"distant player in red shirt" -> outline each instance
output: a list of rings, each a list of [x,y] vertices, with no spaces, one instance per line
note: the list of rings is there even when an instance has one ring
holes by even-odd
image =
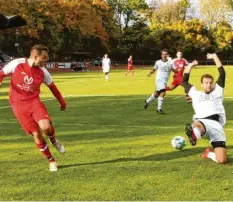
[[[49,52],[47,47],[39,44],[32,47],[29,59],[21,58],[13,60],[4,67],[0,72],[0,86],[4,77],[9,75],[11,76],[10,89],[9,101],[12,108],[14,114],[18,120],[24,130],[28,135],[32,135],[34,139],[35,143],[44,156],[49,160],[50,166],[50,171],[57,171],[57,166],[55,160],[51,154],[46,142],[42,135],[41,130],[43,131],[45,135],[49,138],[50,143],[61,153],[65,152],[64,146],[56,139],[55,134],[54,128],[51,124],[51,120],[49,115],[45,106],[41,101],[39,96],[40,92],[40,87],[42,83],[48,86],[52,93],[56,97],[60,104],[61,110],[65,110],[66,106],[66,103],[61,94],[54,83],[48,71],[43,67],[49,59],[48,52]]]
[[[178,87],[180,84],[182,87],[182,83],[183,73],[185,68],[188,64],[187,60],[183,58],[183,52],[180,50],[178,50],[177,53],[177,58],[173,60],[173,63],[177,70],[179,70],[179,71],[174,73],[173,80],[171,84],[171,85],[166,87],[166,91],[171,91]],[[186,94],[186,98],[187,102],[192,102],[190,97]]]
[[[130,57],[128,59],[128,64],[127,68],[128,68],[127,72],[125,73],[126,77],[130,71],[132,76],[134,75],[134,71],[133,64],[132,55],[130,55]]]

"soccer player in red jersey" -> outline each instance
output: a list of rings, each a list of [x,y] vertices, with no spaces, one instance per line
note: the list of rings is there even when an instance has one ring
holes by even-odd
[[[186,65],[187,67],[188,63],[183,57],[183,52],[180,50],[178,50],[177,53],[177,58],[173,60],[173,63],[177,70],[179,70],[179,71],[174,73],[173,80],[170,86],[166,87],[166,91],[171,91],[178,87],[180,84],[182,87],[182,83],[183,73]],[[190,97],[186,94],[186,98],[187,102],[192,102]]]
[[[134,75],[134,71],[133,64],[132,55],[130,55],[130,57],[128,59],[128,69],[126,73],[125,72],[126,77],[130,71],[132,76]]]
[[[51,120],[49,115],[45,106],[41,101],[39,96],[40,92],[40,87],[42,83],[48,86],[52,93],[56,97],[60,104],[61,110],[66,110],[66,103],[64,99],[54,83],[48,71],[43,67],[49,59],[48,52],[49,52],[47,47],[39,44],[33,46],[30,52],[30,56],[28,59],[24,58],[16,59],[7,64],[0,72],[0,86],[4,77],[9,75],[11,76],[10,89],[9,101],[13,112],[16,117],[24,130],[28,135],[32,135],[34,139],[35,143],[38,148],[42,153],[49,161],[50,165],[50,171],[57,171],[57,166],[55,160],[52,155],[43,136],[42,137],[41,129],[45,134],[49,139],[50,143],[61,153],[65,152],[64,146],[56,139],[54,127],[51,124]]]

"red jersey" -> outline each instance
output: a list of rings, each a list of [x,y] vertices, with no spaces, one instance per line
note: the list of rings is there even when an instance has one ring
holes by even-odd
[[[29,65],[26,58],[20,58],[14,60],[9,63],[3,68],[3,72],[6,74],[11,75],[10,93],[10,97],[9,99],[11,104],[18,103],[23,103],[27,102],[40,101],[39,95],[40,93],[40,87],[42,83],[44,83],[48,86],[49,85],[53,82],[51,77],[48,71],[43,67],[33,67],[29,66]]]
[[[129,58],[128,61],[128,67],[132,67],[133,65],[133,63],[132,58]]]
[[[174,58],[173,63],[175,67],[175,68],[181,70],[178,72],[174,73],[174,78],[178,79],[182,79],[185,66],[189,65],[188,64],[188,63],[185,59],[181,58],[183,59],[175,59]]]

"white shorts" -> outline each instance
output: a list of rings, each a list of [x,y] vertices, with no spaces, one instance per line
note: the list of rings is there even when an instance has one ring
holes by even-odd
[[[222,141],[226,142],[226,136],[223,128],[219,122],[213,120],[207,119],[196,119],[195,122],[200,121],[205,126],[206,132],[206,134],[201,138],[205,138],[205,137],[209,139],[211,143],[212,142],[215,142]]]
[[[108,73],[110,70],[110,68],[104,67],[103,70],[104,73]]]
[[[161,80],[156,80],[155,85],[156,83],[156,91],[159,91],[163,89],[166,89],[167,85],[167,83],[165,81]]]

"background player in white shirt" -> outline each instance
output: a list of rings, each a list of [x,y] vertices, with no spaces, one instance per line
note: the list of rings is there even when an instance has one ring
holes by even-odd
[[[110,69],[111,63],[110,59],[108,58],[108,54],[105,54],[103,59],[102,62],[102,67],[104,74],[105,72],[105,77],[106,81],[108,81],[108,77]]]
[[[174,66],[171,60],[169,62],[168,57],[168,52],[165,48],[161,51],[161,55],[162,59],[157,61],[156,61],[155,65],[151,71],[149,72],[147,76],[149,77],[150,76],[157,70],[156,79],[155,84],[156,82],[156,91],[144,102],[144,106],[145,110],[147,108],[149,103],[151,102],[156,98],[158,98],[158,107],[157,112],[160,114],[164,114],[163,110],[162,109],[163,100],[166,93],[166,88],[167,84],[170,74],[171,71],[176,72],[178,71]]]
[[[219,72],[219,77],[216,83],[214,85],[214,78],[208,74],[204,74],[201,78],[201,84],[203,91],[198,91],[195,87],[188,83],[190,71],[191,71],[191,64],[186,69],[183,78],[183,85],[186,91],[192,99],[192,104],[195,112],[193,124],[186,124],[185,132],[189,138],[190,142],[193,146],[196,145],[197,140],[205,137],[209,139],[214,151],[209,148],[202,154],[202,158],[209,158],[216,162],[220,164],[225,164],[227,159],[226,144],[226,136],[223,127],[226,122],[225,110],[223,104],[223,94],[225,83],[225,71],[223,67],[221,62],[216,54],[207,54],[207,59],[213,59],[215,62]]]

